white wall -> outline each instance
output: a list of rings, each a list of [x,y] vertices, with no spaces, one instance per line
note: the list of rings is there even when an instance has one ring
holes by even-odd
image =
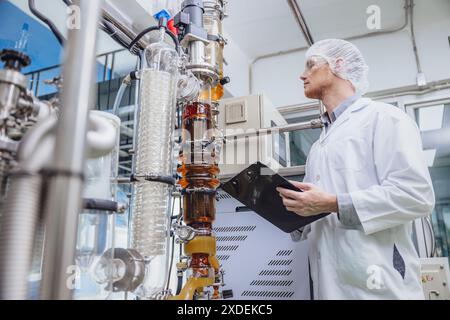
[[[248,72],[251,61],[250,59],[244,52],[233,40],[229,34],[224,30],[224,37],[227,39],[228,43],[224,50],[224,57],[228,65],[224,65],[224,76],[230,76],[231,82],[225,86],[225,90],[232,96],[237,97],[241,96],[245,96],[249,94],[248,86],[249,80],[249,72]]]
[[[398,33],[361,39],[353,41],[361,50],[371,68],[370,79],[371,84],[370,91],[376,91],[416,84],[417,71],[409,30],[405,30]],[[450,78],[450,48],[448,38],[450,34],[450,0],[416,0],[415,15],[414,19],[416,32],[417,44],[422,65],[428,81],[436,81]],[[265,93],[277,107],[299,104],[310,101],[303,96],[303,85],[299,79],[304,67],[304,51],[292,54],[261,60],[254,67],[253,85],[254,93]]]

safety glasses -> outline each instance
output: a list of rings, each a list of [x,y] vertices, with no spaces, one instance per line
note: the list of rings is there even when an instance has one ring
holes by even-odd
[[[313,56],[309,58],[308,59],[306,63],[305,70],[307,73],[313,69],[317,68],[326,64],[328,64],[327,60],[319,56]]]

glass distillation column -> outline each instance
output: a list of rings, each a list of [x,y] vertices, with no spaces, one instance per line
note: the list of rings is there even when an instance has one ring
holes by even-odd
[[[216,119],[218,114],[218,110],[219,102],[222,98],[224,94],[224,85],[230,82],[229,77],[224,77],[224,62],[223,51],[226,44],[226,41],[223,35],[223,31],[222,20],[226,17],[225,10],[225,6],[226,2],[223,0],[204,0],[205,12],[203,20],[205,28],[208,33],[208,38],[210,41],[206,48],[206,58],[209,63],[214,66],[219,77],[218,81],[211,91],[211,97],[214,122],[216,123]]]
[[[196,234],[192,239],[185,241],[184,252],[189,259],[187,270],[187,281],[179,295],[173,298],[186,300],[211,298],[218,300],[221,296],[219,290],[221,279],[219,262],[216,257],[216,238],[213,232],[213,223],[215,219],[216,207],[216,191],[220,183],[218,179],[219,169],[220,141],[215,119],[217,114],[215,105],[224,93],[219,83],[223,61],[223,43],[215,41],[214,35],[219,34],[221,27],[221,15],[215,12],[219,8],[223,10],[223,1],[213,1],[214,5],[207,7],[207,1],[186,0],[183,4],[182,13],[190,15],[190,24],[184,31],[182,43],[188,48],[190,60],[186,68],[190,70],[201,83],[201,88],[198,98],[183,106],[182,121],[182,148],[180,154],[180,164],[178,171],[181,176],[179,183],[183,190],[183,215],[185,224]],[[212,297],[204,288],[213,288]],[[211,34],[205,31],[210,30]],[[201,32],[204,31],[203,38]]]
[[[151,44],[144,50],[142,59],[143,67],[140,74],[141,83],[140,88],[140,109],[138,115],[138,127],[136,141],[136,150],[134,168],[135,175],[132,229],[132,247],[145,257],[146,265],[146,278],[143,284],[135,293],[139,296],[145,298],[156,298],[164,290],[168,261],[168,244],[170,228],[170,193],[171,187],[167,182],[173,179],[172,153],[173,149],[172,133],[174,128],[176,101],[176,88],[178,76],[178,53],[170,46],[164,42],[165,29],[161,28],[160,42]]]

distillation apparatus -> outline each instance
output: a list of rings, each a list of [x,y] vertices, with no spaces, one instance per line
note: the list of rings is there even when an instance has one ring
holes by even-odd
[[[223,297],[220,288],[223,284],[220,264],[216,257],[216,241],[212,227],[215,217],[216,190],[219,185],[218,175],[219,171],[218,165],[221,146],[221,135],[216,124],[219,100],[223,97],[223,87],[230,79],[223,77],[223,50],[225,43],[222,33],[222,20],[224,15],[224,1],[208,1],[188,0],[183,2],[181,12],[174,17],[174,24],[179,30],[180,48],[179,52],[164,42],[164,33],[169,31],[160,24],[160,41],[149,46],[144,50],[142,58],[143,68],[139,73],[140,81],[140,103],[134,173],[133,221],[132,238],[133,250],[137,251],[145,262],[145,279],[136,293],[140,298],[165,299],[218,299]],[[186,272],[187,281],[180,293],[174,296],[165,289],[168,265],[168,250],[171,231],[183,243],[186,261],[178,264],[178,272]],[[171,225],[170,207],[173,184],[181,190],[183,218]],[[178,182],[173,179],[173,160],[175,138],[172,134],[176,122],[180,123],[181,141],[175,150],[178,154]],[[177,113],[181,118],[176,121]],[[212,287],[212,292],[205,290]]]
[[[160,31],[159,41],[151,44],[143,50],[141,57],[142,68],[137,73],[140,83],[140,98],[138,111],[133,176],[133,206],[131,240],[132,247],[124,257],[135,257],[114,265],[113,270],[119,265],[125,266],[125,271],[112,273],[128,274],[129,282],[124,286],[124,279],[116,279],[114,288],[132,292],[140,299],[218,299],[230,296],[230,292],[222,293],[223,279],[220,264],[216,257],[216,240],[213,230],[215,215],[216,190],[220,184],[218,178],[219,170],[218,166],[222,140],[222,136],[217,127],[218,104],[223,95],[223,86],[230,80],[223,76],[223,50],[225,43],[222,33],[222,20],[225,16],[225,2],[220,0],[209,1],[187,0],[181,4],[181,10],[173,19],[178,32],[178,40],[168,29],[164,18],[160,19],[159,27],[150,28],[146,31]],[[183,262],[177,264],[178,274],[186,273],[186,284],[175,296],[167,286],[169,263],[169,239],[175,236],[184,246]],[[182,212],[172,225],[173,194],[179,194],[182,198]],[[175,42],[175,48],[165,42],[165,35],[170,35]],[[174,128],[180,133],[177,141]],[[179,179],[174,179],[175,168]],[[176,169],[173,159],[176,153]],[[120,252],[116,249],[116,260]],[[133,274],[132,269],[140,271]]]
[[[216,203],[216,190],[220,184],[218,179],[219,169],[218,165],[222,141],[221,134],[217,127],[216,117],[218,113],[218,103],[223,95],[223,86],[228,80],[223,78],[223,50],[225,43],[222,33],[222,20],[224,16],[224,3],[220,1],[204,1],[203,7],[201,1],[186,1],[176,23],[181,26],[184,31],[183,42],[187,45],[190,56],[190,60],[186,68],[192,72],[200,81],[200,91],[198,98],[182,106],[182,147],[180,153],[180,164],[178,171],[181,177],[179,183],[182,188],[184,221],[188,232],[178,225],[176,230],[183,230],[185,244],[184,249],[185,253],[188,258],[188,264],[180,267],[187,269],[188,275],[186,284],[176,299],[218,299],[224,297],[219,289],[223,284],[220,263],[216,257],[216,240],[212,225],[215,219]],[[183,20],[185,15],[189,15],[190,25]],[[213,287],[213,292],[204,291],[208,287]]]
[[[41,100],[28,90],[29,79],[20,71],[31,63],[31,59],[20,50],[4,49],[0,54],[5,66],[0,72],[0,114],[1,148],[2,180],[2,194],[0,212],[0,299],[26,300],[31,298],[52,299],[72,299],[72,290],[67,284],[67,270],[74,265],[77,223],[83,205],[82,192],[85,158],[100,158],[110,154],[118,142],[115,127],[99,113],[91,114],[89,110],[92,102],[91,83],[94,79],[96,32],[102,1],[77,1],[84,17],[80,31],[70,31],[65,48],[65,62],[62,77],[47,82],[57,86],[57,96],[48,101]],[[31,294],[29,278],[32,273],[32,264],[36,258],[39,269],[39,287],[36,294]],[[84,201],[94,208],[106,205],[104,201]],[[109,211],[118,211],[110,205]]]
[[[226,42],[222,34],[222,21],[225,17],[225,0],[185,0],[169,25],[166,17],[161,17],[158,26],[148,28],[137,35],[102,5],[102,0],[72,2],[80,4],[84,18],[81,30],[71,30],[64,48],[66,52],[62,78],[53,80],[62,96],[50,101],[39,100],[27,90],[28,80],[20,70],[30,64],[30,59],[20,51],[4,50],[0,56],[5,65],[0,74],[0,197],[2,203],[0,217],[0,299],[30,299],[28,278],[34,258],[41,259],[40,299],[73,299],[74,289],[67,286],[67,270],[76,263],[78,217],[85,208],[111,212],[125,211],[117,202],[83,198],[82,191],[86,159],[97,159],[110,155],[118,144],[117,126],[121,121],[110,115],[103,117],[89,111],[92,104],[91,85],[95,68],[96,30],[99,26],[140,58],[140,68],[123,82],[139,81],[133,152],[133,172],[129,181],[132,185],[129,249],[111,247],[90,268],[98,284],[115,293],[125,292],[138,299],[171,299],[175,300],[218,299],[230,297],[232,292],[223,292],[223,272],[216,256],[216,240],[213,229],[215,217],[216,191],[219,185],[219,159],[223,137],[217,125],[218,105],[229,79],[223,73],[223,50]],[[170,267],[170,242],[175,238],[184,245],[184,254],[177,265],[178,279],[183,273],[187,283],[173,292],[169,289]],[[175,222],[172,215],[175,197],[181,197],[182,208]],[[150,31],[159,32],[157,40],[149,44],[145,36]],[[116,183],[119,179],[114,175],[111,180]],[[176,46],[168,42],[170,37]]]

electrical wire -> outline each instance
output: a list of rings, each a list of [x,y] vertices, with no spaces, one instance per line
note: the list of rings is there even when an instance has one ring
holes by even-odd
[[[114,40],[120,45],[125,48],[128,49],[129,47],[128,42],[128,38],[126,39],[123,38],[123,35],[113,24],[106,20],[104,20],[102,25],[101,23],[100,25],[100,29],[105,32]]]
[[[136,44],[141,40],[144,35],[153,31],[159,31],[160,27],[158,26],[153,26],[145,29],[135,37],[132,41],[129,46],[129,50],[131,51]]]
[[[177,286],[176,295],[179,295],[182,289],[183,283],[183,274],[177,276]],[[181,199],[180,198],[179,205],[179,209],[180,221],[184,220],[183,219],[183,216]],[[179,257],[181,258],[182,256],[182,243],[180,243],[179,248]],[[181,259],[179,260],[181,261]]]
[[[126,42],[130,40],[126,39],[123,38],[120,33],[109,21],[105,20],[103,20],[100,24],[99,26],[100,30],[104,31],[106,33],[121,46],[127,49],[129,48],[128,42]],[[69,7],[73,5],[72,1],[68,0],[61,0],[63,1],[65,5]]]
[[[421,219],[421,224],[423,236],[425,251],[426,258],[427,257],[429,257],[428,245],[427,244],[426,235],[424,225],[424,220],[426,219]]]
[[[434,257],[435,256],[436,248],[436,241],[435,234],[431,219],[430,217],[426,217],[425,219],[430,232],[431,240],[431,244],[432,246],[430,251],[430,257]]]
[[[414,7],[415,5],[414,0],[410,0],[409,4],[410,20],[410,26],[411,36],[414,54],[415,54],[415,58],[418,71],[418,73],[422,73],[423,72],[419,56],[415,33],[414,18]]]
[[[171,277],[172,270],[174,257],[175,247],[175,233],[171,233],[172,240],[171,245],[171,255],[168,273],[168,276],[166,288],[167,292],[169,290]],[[172,207],[171,212],[171,216],[173,220],[173,216],[175,205],[175,199],[173,199]],[[181,212],[180,215],[176,217],[178,222],[178,220],[180,219]]]
[[[65,39],[64,38],[60,32],[56,27],[51,20],[50,20],[39,11],[36,9],[35,2],[34,0],[28,0],[28,3],[30,11],[39,19],[43,22],[50,28],[54,35],[57,39],[61,46],[64,46]]]

